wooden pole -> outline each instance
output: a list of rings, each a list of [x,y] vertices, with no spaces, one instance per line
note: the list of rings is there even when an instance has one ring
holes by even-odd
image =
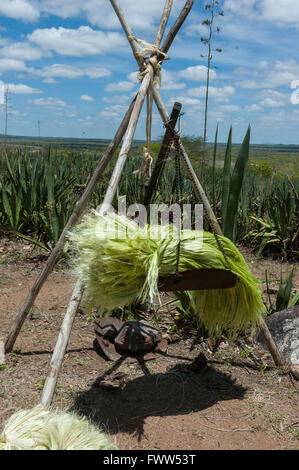
[[[168,127],[167,127],[160,149],[159,153],[156,160],[153,170],[152,175],[148,184],[147,192],[146,192],[144,200],[144,205],[147,206],[149,205],[153,197],[157,187],[157,184],[165,166],[167,156],[167,152],[169,148],[170,143],[172,139],[172,134]],[[172,112],[170,116],[169,124],[172,129],[174,129],[181,110],[182,105],[179,102],[174,103]]]
[[[50,371],[46,379],[41,398],[41,402],[44,407],[50,406],[54,395],[58,377],[61,368],[62,362],[68,343],[75,316],[83,294],[83,287],[79,278],[78,280],[72,294],[59,334],[51,360],[50,365]]]
[[[67,234],[78,220],[86,206],[89,199],[99,179],[105,170],[115,151],[122,139],[126,130],[135,102],[136,97],[132,102],[126,114],[121,123],[117,132],[108,147],[92,176],[89,183],[77,204],[64,229],[56,245],[50,255],[42,271],[36,280],[30,292],[22,306],[16,319],[12,326],[5,343],[5,352],[7,353],[12,350],[21,328],[28,314],[31,309],[38,294],[43,285],[53,268],[64,246]]]
[[[111,178],[108,186],[106,194],[104,199],[103,204],[111,204],[118,184],[120,180],[122,173],[124,167],[129,153],[136,128],[140,112],[151,81],[151,77],[148,72],[144,77],[137,96],[135,104],[129,123],[128,128],[124,137],[123,144]]]
[[[203,189],[199,181],[181,141],[180,142],[180,146],[183,155],[182,158],[185,167],[193,186],[195,193],[203,204],[206,211],[207,212],[214,231],[219,235],[223,235],[220,226]],[[260,329],[265,342],[270,352],[275,364],[280,367],[285,366],[285,362],[281,355],[275,342],[262,316],[261,318]],[[169,117],[159,93],[155,87],[153,93],[157,107],[164,122],[168,122]]]
[[[172,27],[169,32],[161,48],[161,52],[167,53],[175,38],[178,32],[186,19],[192,8],[194,3],[194,0],[187,0],[180,14]]]
[[[156,35],[154,43],[155,47],[159,47],[166,28],[167,24],[171,11],[173,3],[173,0],[166,0],[165,6],[162,15],[161,19]]]
[[[132,50],[135,58],[138,64],[140,69],[143,69],[144,65],[144,61],[143,57],[139,55],[139,49],[135,40],[132,32],[123,12],[122,11],[117,0],[110,0],[110,2],[121,24],[126,35]]]
[[[0,340],[0,366],[3,365],[5,365],[5,356],[4,341]]]
[[[51,404],[55,391],[56,386],[64,355],[67,347],[75,316],[78,308],[82,299],[83,291],[82,281],[78,279],[71,297],[55,347],[51,361],[49,374],[46,379],[41,399],[43,406],[47,407]],[[151,81],[151,76],[148,72],[143,78],[142,82],[133,107],[125,134],[122,146],[112,175],[109,183],[103,203],[100,209],[99,214],[103,215],[105,213],[107,206],[112,204],[123,169],[127,159],[132,143],[141,109]],[[114,3],[117,11],[118,4],[113,0],[110,2]],[[126,25],[125,18],[122,24]],[[117,15],[122,18],[121,14]]]
[[[82,299],[83,291],[83,287],[80,277],[76,284],[71,297],[54,350],[50,365],[50,370],[46,379],[41,399],[43,406],[47,407],[51,404],[55,391],[56,386],[64,355],[67,347],[75,316]],[[99,212],[100,216],[105,214],[107,205],[111,205],[130,149],[141,109],[145,97],[151,80],[150,74],[144,75],[144,77],[137,95],[124,138],[120,153],[108,186],[104,200]]]

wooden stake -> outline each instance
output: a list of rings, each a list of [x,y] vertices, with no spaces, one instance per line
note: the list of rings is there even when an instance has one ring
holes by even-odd
[[[115,135],[92,176],[89,183],[77,204],[64,229],[56,245],[50,255],[42,271],[36,280],[30,292],[22,306],[16,319],[12,326],[7,338],[5,345],[6,354],[12,350],[18,335],[25,320],[34,303],[37,296],[44,283],[52,270],[64,246],[67,234],[76,223],[84,210],[91,195],[95,187],[121,141],[126,130],[135,102],[136,97],[132,102],[128,110]]]

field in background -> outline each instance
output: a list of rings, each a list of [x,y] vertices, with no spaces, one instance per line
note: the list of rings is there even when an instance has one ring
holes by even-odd
[[[51,249],[56,242],[96,166],[108,145],[110,140],[13,137],[0,142],[2,171],[0,177],[0,221],[2,230],[9,231],[29,238],[47,250]],[[281,146],[251,145],[250,156],[239,204],[237,222],[236,241],[257,250],[258,254],[274,256],[283,259],[298,260],[299,192],[299,146]],[[208,146],[207,163],[203,185],[210,202],[215,201],[213,209],[220,223],[222,211],[222,188],[225,145],[220,143],[217,148],[215,173],[212,166],[212,146]],[[116,197],[127,195],[127,206],[142,201],[142,177],[133,176],[133,171],[140,169],[143,141],[134,141]],[[157,202],[170,204],[174,201],[175,187],[175,177],[174,156],[172,150],[155,197]],[[90,207],[96,207],[102,202],[119,150],[119,148],[108,166],[102,179],[96,187],[90,202]],[[201,138],[185,135],[183,142],[197,174],[200,175]],[[184,176],[183,181],[183,203],[197,203],[190,181]],[[234,144],[232,148],[232,168],[241,145]],[[159,142],[152,142],[152,158],[157,156],[160,147]],[[204,228],[208,230],[209,226],[205,220]]]

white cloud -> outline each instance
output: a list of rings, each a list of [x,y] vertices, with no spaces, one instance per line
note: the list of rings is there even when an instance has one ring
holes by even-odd
[[[284,106],[284,102],[272,99],[273,98],[266,98],[261,103],[260,102],[261,106],[270,107],[282,107]]]
[[[282,27],[289,27],[291,26],[299,28],[299,4],[298,0],[226,0],[224,4],[224,10],[232,13],[235,15],[243,15],[251,19],[258,21],[260,20],[270,22]]]
[[[208,33],[208,28],[206,25],[202,25],[202,23],[193,23],[195,24],[191,24],[186,27],[185,32],[187,36],[199,36],[197,35],[206,36]]]
[[[262,0],[261,5],[262,16],[265,20],[270,21],[282,26],[294,26],[299,27],[299,4],[298,0]]]
[[[103,101],[109,103],[126,103],[128,101],[129,97],[128,95],[115,95],[113,96],[103,97]]]
[[[223,88],[209,87],[209,97],[215,100],[216,101],[221,102],[221,101],[225,102],[229,101],[229,98],[235,94],[235,88],[231,86],[224,86]],[[204,98],[206,94],[206,87],[204,86],[199,86],[201,87],[193,88],[189,89],[187,93],[189,95],[187,96],[192,96],[202,98]]]
[[[38,10],[33,7],[30,3],[25,0],[3,0],[0,4],[0,14],[11,18],[18,19],[22,20],[26,22],[30,22],[35,21],[39,19],[39,14]]]
[[[224,4],[224,10],[229,10],[233,13],[237,13],[246,15],[254,13],[253,12],[253,8],[256,2],[256,0],[226,0]]]
[[[175,98],[171,98],[169,101],[169,105],[173,105],[174,101],[175,103],[176,101],[180,103],[184,106],[201,106],[201,101],[195,98],[191,98],[187,96],[178,96]]]
[[[25,61],[8,58],[0,58],[0,73],[4,72],[13,71],[24,71],[28,70],[24,62]]]
[[[97,78],[108,77],[112,74],[108,69],[99,67],[87,68],[78,68],[70,65],[64,64],[52,64],[51,66],[47,66],[39,70],[35,70],[34,73],[39,76],[46,77],[47,79],[55,77],[60,77],[72,79],[77,79],[81,77],[86,75],[93,79]]]
[[[33,104],[44,107],[56,108],[57,107],[68,107],[68,105],[62,100],[57,98],[51,97],[47,97],[49,98],[41,98],[33,100]]]
[[[63,27],[53,28],[37,29],[27,36],[28,40],[37,44],[44,49],[54,51],[59,54],[64,55],[81,57],[89,55],[96,55],[126,45],[124,36],[117,32],[106,32],[94,30],[88,26],[81,26],[77,29],[68,29]]]
[[[130,91],[135,87],[135,84],[129,81],[120,81],[116,83],[111,83],[109,84],[105,87],[105,91],[112,92],[121,92],[119,93]]]
[[[53,14],[63,18],[78,17],[86,17],[89,23],[105,28],[121,28],[119,21],[110,3],[106,0],[85,0],[83,3],[82,0],[50,0],[30,0],[41,12]],[[159,22],[163,9],[163,5],[160,0],[153,0],[145,2],[141,2],[136,0],[121,0],[121,7],[124,12],[126,17],[129,18],[131,27],[140,31],[151,31],[155,22]],[[173,15],[177,14],[179,9],[183,7],[185,0],[175,0],[173,10]]]
[[[177,80],[177,73],[166,71],[167,70],[162,70],[162,77],[161,88],[164,90],[179,90],[184,88],[187,86],[183,83],[179,83]]]
[[[221,111],[226,112],[237,112],[241,111],[241,106],[237,105],[222,105],[217,108]]]
[[[86,101],[91,102],[96,100],[92,97],[88,95],[84,94],[80,97],[81,102],[82,101]]]
[[[253,70],[238,70],[238,72],[248,76],[249,75],[253,75],[255,79],[247,79],[237,83],[239,87],[251,89],[266,88],[270,89],[286,85],[286,86],[290,86],[291,82],[299,78],[299,65],[294,58],[284,61],[278,60],[272,65],[265,61],[260,62]]]
[[[248,112],[259,112],[263,109],[262,108],[261,106],[254,103],[255,104],[245,106],[245,111]]]
[[[261,99],[260,105],[266,107],[283,107],[286,103],[287,102],[289,97],[282,93],[276,90],[268,89],[264,90],[263,90],[255,96],[254,95],[254,99]]]
[[[130,72],[127,76],[128,80],[134,83],[135,84],[139,82],[138,75],[139,75],[139,71],[132,71],[134,72]],[[162,70],[162,73],[164,73],[164,70]]]
[[[242,88],[247,89],[255,89],[262,88],[265,84],[261,82],[254,80],[242,80],[244,81],[237,82],[237,85]]]
[[[127,111],[127,106],[126,106],[119,104],[117,104],[112,106],[106,107],[100,112],[100,116],[107,118],[119,117],[119,116]]]
[[[9,91],[10,92],[14,94],[40,94],[44,92],[40,90],[35,88],[30,87],[24,84],[16,84],[10,83],[6,85],[8,85]]]
[[[4,46],[0,51],[0,55],[14,59],[25,61],[37,60],[44,56],[51,56],[52,54],[48,52],[42,51],[40,49],[25,42],[21,42],[11,43],[6,42]]]
[[[177,75],[178,75],[179,78],[183,78],[192,81],[206,81],[208,68],[206,66],[200,65],[196,65],[198,66],[191,66],[183,70],[179,71]],[[216,74],[215,70],[211,69],[210,72],[210,79],[214,79],[216,78]]]
[[[43,79],[44,84],[45,83],[52,84],[57,84],[58,82],[53,78],[47,78]]]

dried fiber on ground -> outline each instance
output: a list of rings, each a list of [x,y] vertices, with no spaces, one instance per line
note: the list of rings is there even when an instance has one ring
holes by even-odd
[[[131,304],[136,299],[153,301],[158,294],[157,283],[159,277],[165,277],[175,272],[177,259],[178,231],[172,226],[146,226],[141,228],[134,222],[125,217],[110,213],[104,216],[94,215],[87,215],[69,236],[76,250],[75,261],[86,288],[87,295],[90,301],[90,306],[100,308],[102,313],[109,314],[114,308]],[[259,322],[260,314],[264,309],[258,280],[252,275],[246,262],[234,244],[226,237],[218,237],[234,274],[238,275],[240,280],[234,288],[214,290],[194,291],[191,294],[194,310],[211,334],[216,335],[228,328],[232,336],[239,331],[245,331],[250,323],[254,328]],[[227,269],[227,264],[224,256],[218,245],[214,235],[208,232],[181,230],[181,241],[179,271],[206,268]]]
[[[72,413],[48,410],[39,405],[31,409],[19,411],[11,416],[0,435],[0,450],[110,450],[118,448],[113,443],[109,441],[105,434],[101,432],[85,418],[81,418]]]

